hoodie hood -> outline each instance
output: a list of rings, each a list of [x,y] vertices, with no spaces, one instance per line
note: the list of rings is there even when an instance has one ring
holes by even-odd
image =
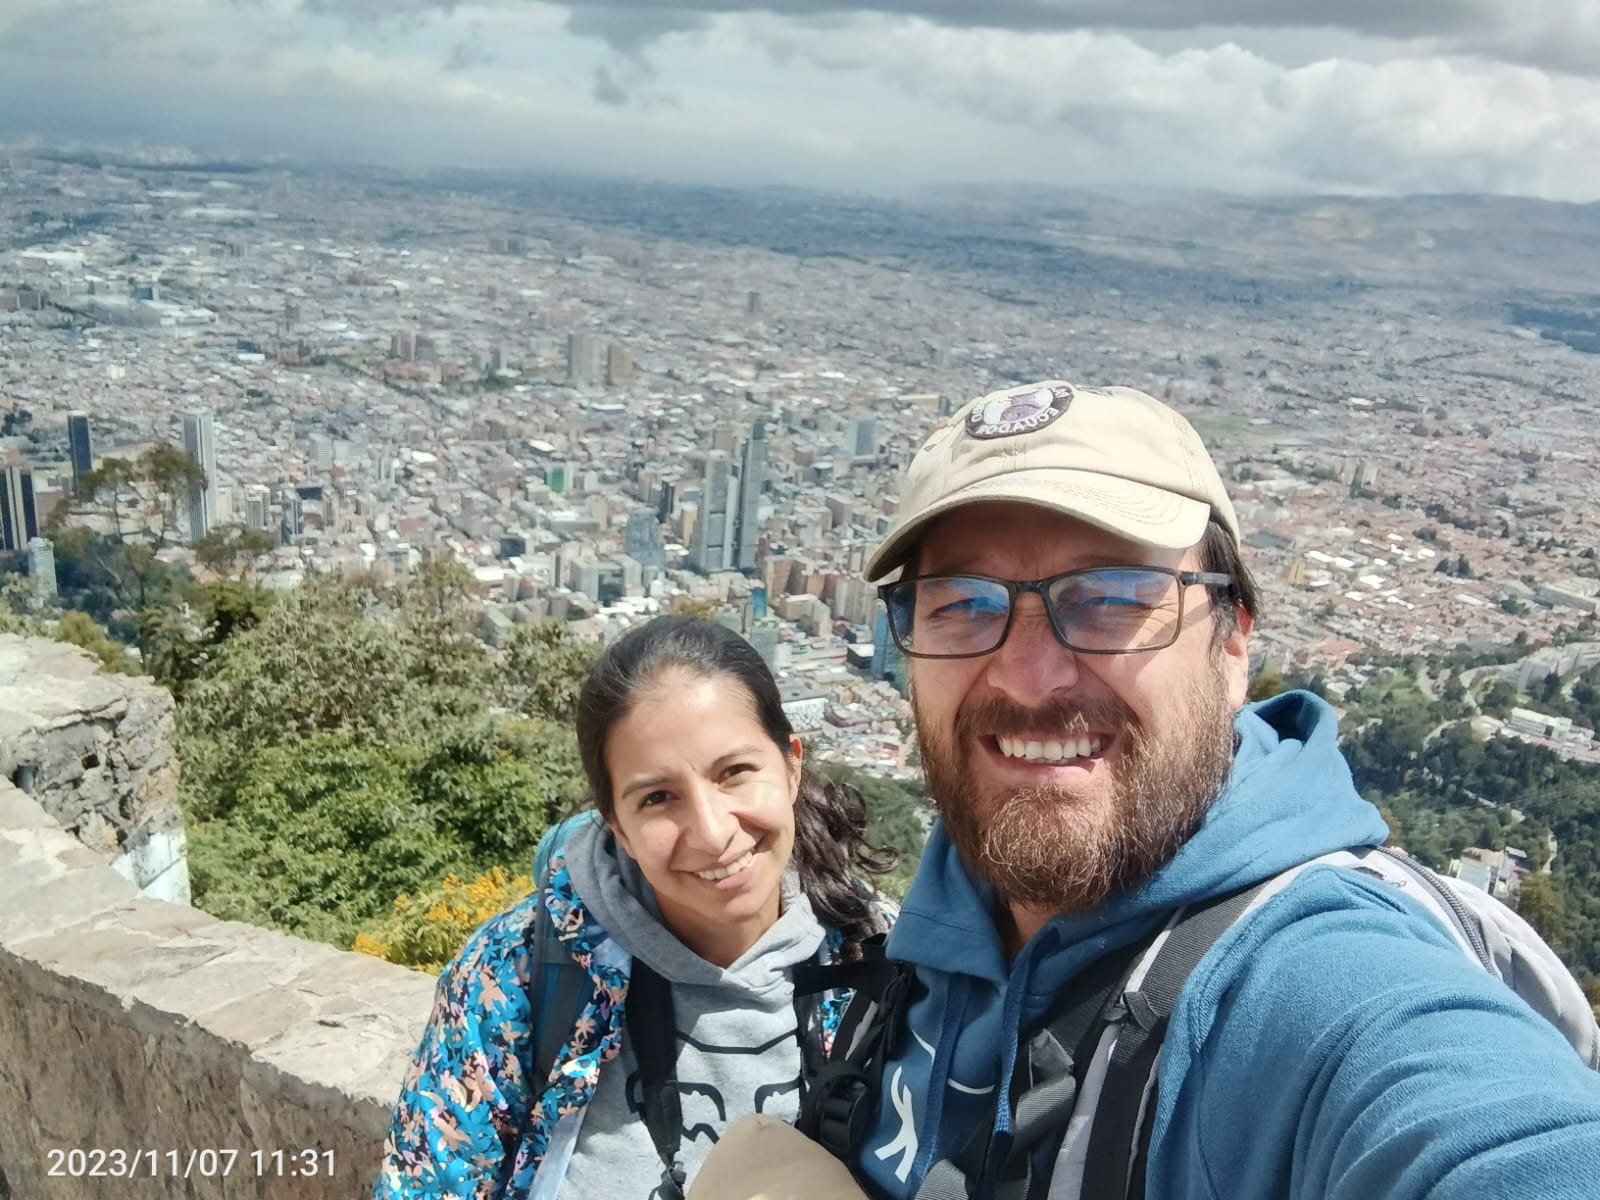
[[[1383,844],[1389,832],[1377,809],[1357,794],[1347,765],[1337,747],[1337,720],[1331,708],[1314,694],[1293,691],[1241,710],[1234,722],[1239,741],[1228,782],[1199,829],[1172,860],[1139,889],[1115,895],[1092,913],[1057,916],[1034,941],[1048,937],[1053,951],[1093,939],[1096,953],[1133,939],[1148,923],[1143,918],[1266,879],[1296,864],[1339,849]],[[889,944],[892,957],[948,971],[954,962],[966,973],[1003,983],[1011,973],[994,927],[995,891],[989,884],[974,879],[942,827],[937,823]],[[1104,936],[1125,926],[1124,937]]]
[[[628,955],[640,958],[671,984],[721,989],[750,996],[763,996],[775,991],[790,992],[790,968],[815,957],[826,935],[792,869],[782,877],[783,910],[778,920],[739,959],[722,969],[689,950],[663,922],[653,890],[633,859],[622,850],[608,827],[598,819],[575,830],[565,846],[566,864],[576,894],[586,912]]]

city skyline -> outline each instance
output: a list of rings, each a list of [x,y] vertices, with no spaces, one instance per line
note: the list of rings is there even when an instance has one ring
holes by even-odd
[[[415,166],[424,164],[570,171],[716,183],[795,184],[885,193],[971,182],[1211,189],[1242,193],[1499,193],[1587,203],[1600,195],[1600,27],[1587,0],[1555,0],[1532,9],[1504,0],[1438,0],[1420,5],[1264,6],[1244,0],[1111,4],[1101,0],[829,0],[622,2],[287,0],[12,0],[0,21],[0,132],[203,144],[211,152]]]

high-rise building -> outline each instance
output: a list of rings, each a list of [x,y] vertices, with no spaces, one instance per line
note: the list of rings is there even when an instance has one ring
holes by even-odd
[[[760,317],[762,310],[762,293],[757,290],[749,290],[746,296],[746,315],[750,317]]]
[[[269,528],[270,518],[270,490],[264,485],[255,484],[247,486],[245,491],[246,527],[253,530],[265,531]]]
[[[41,601],[54,600],[58,594],[57,576],[52,542],[42,537],[33,537],[28,544],[28,573],[34,581],[35,596]]]
[[[690,567],[704,574],[729,569],[733,564],[735,509],[737,501],[730,457],[724,451],[714,451],[708,456],[705,482],[693,532],[690,554]]]
[[[847,427],[846,444],[851,455],[855,457],[864,457],[874,455],[876,448],[876,431],[875,420],[871,417],[863,417],[852,420]]]
[[[769,620],[756,620],[747,639],[756,650],[769,669],[774,671],[778,669],[778,649],[780,644],[779,623]]]
[[[19,462],[12,462],[5,467],[4,477],[0,479],[0,550],[11,552],[24,551],[39,532],[32,472]]]
[[[74,487],[75,492],[80,489],[82,479],[94,469],[90,424],[87,412],[76,410],[68,414],[68,436]]]
[[[197,541],[206,535],[220,516],[220,488],[216,466],[213,415],[209,410],[195,410],[183,415],[183,433],[186,453],[200,466],[206,477],[204,485],[191,494],[189,509],[189,534],[191,542]]]
[[[751,572],[755,569],[757,547],[760,537],[759,507],[765,484],[767,469],[767,447],[765,422],[757,421],[744,448],[739,479],[739,492],[733,540],[733,563],[741,572]]]
[[[884,680],[892,678],[895,674],[901,658],[901,652],[890,631],[887,610],[880,607],[877,615],[871,671],[873,679]]]
[[[280,494],[281,515],[280,532],[283,544],[292,545],[302,537],[304,532],[304,513],[302,499],[297,489],[292,485],[285,485]]]
[[[624,531],[624,554],[637,561],[641,568],[661,568],[665,562],[665,551],[659,523],[655,511],[648,508],[640,508],[629,514]]]
[[[594,334],[583,332],[574,332],[569,334],[567,346],[567,382],[579,386],[595,385],[600,375],[599,341]]]
[[[632,359],[624,344],[612,342],[608,348],[606,362],[606,382],[609,387],[624,387],[631,382],[633,374]]]

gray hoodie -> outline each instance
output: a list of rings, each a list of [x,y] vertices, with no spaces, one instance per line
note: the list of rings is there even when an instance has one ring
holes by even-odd
[[[743,1115],[759,1112],[790,1122],[798,1113],[801,1062],[790,969],[817,956],[825,935],[792,871],[783,878],[783,914],[755,945],[728,968],[716,967],[690,950],[663,924],[652,889],[603,824],[597,822],[573,833],[565,853],[571,880],[582,903],[620,946],[645,963],[672,986],[678,1044],[677,1073],[684,1128],[678,1153],[690,1183],[707,1153],[726,1127]],[[625,1027],[618,1058],[603,1065],[560,1195],[588,1200],[628,1197],[653,1200],[663,1168],[645,1125],[631,1030]]]

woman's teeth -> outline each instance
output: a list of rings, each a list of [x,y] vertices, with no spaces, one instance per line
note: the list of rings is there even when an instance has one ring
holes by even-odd
[[[714,882],[735,874],[749,866],[753,862],[754,850],[745,853],[740,859],[725,867],[693,872],[701,879]]]
[[[1064,762],[1099,754],[1102,748],[1102,740],[1097,737],[1081,737],[1074,739],[1044,741],[1002,736],[996,739],[1002,755],[1037,762]]]

